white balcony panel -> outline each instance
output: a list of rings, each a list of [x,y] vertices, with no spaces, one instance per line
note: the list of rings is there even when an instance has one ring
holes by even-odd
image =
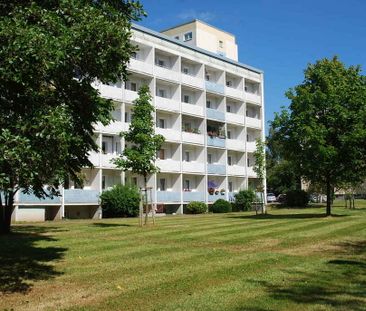
[[[249,177],[256,178],[257,176],[253,169],[253,167],[247,167],[247,176]]]
[[[165,98],[157,96],[155,98],[155,102],[156,108],[164,110],[166,110],[178,112],[180,111],[180,103],[177,101],[173,99]]]
[[[193,76],[185,74],[182,73],[181,78],[182,83],[188,85],[203,89],[205,87],[204,80],[201,78],[200,78]]]
[[[125,89],[124,92],[124,100],[128,102],[132,102],[136,99],[138,98],[138,93],[130,90]]]
[[[129,63],[128,68],[134,71],[142,72],[145,73],[152,74],[153,68],[152,64],[147,63],[139,60],[133,59],[131,58]]]
[[[233,139],[227,139],[226,141],[226,145],[227,149],[234,150],[241,150],[241,151],[245,150],[245,142],[243,140]]]
[[[119,121],[114,121],[105,126],[103,124],[99,123],[95,126],[95,130],[104,133],[119,133],[126,130],[126,123]]]
[[[204,163],[196,162],[183,162],[182,168],[183,172],[203,173],[204,173],[205,165]]]
[[[245,175],[245,167],[243,166],[235,165],[231,165],[233,166],[228,166],[227,171],[228,175],[232,175],[243,176]]]
[[[114,85],[100,84],[99,87],[99,89],[101,97],[122,101],[123,89],[120,87]]]
[[[160,169],[161,171],[170,172],[180,172],[180,161],[176,161],[171,159],[161,160],[157,159],[156,164]]]
[[[115,168],[115,166],[111,161],[111,160],[116,158],[119,156],[116,154],[109,153],[107,154],[101,154],[100,157],[100,166],[106,168]]]
[[[247,152],[254,152],[256,149],[256,142],[254,141],[250,142],[247,142],[246,144],[246,148]]]
[[[187,132],[182,132],[182,141],[188,143],[199,144],[203,145],[204,143],[204,135],[200,134],[191,133]]]
[[[246,95],[246,101],[253,102],[251,103],[261,104],[261,96],[256,94],[250,93],[247,92]]]
[[[167,141],[180,141],[181,139],[181,135],[180,131],[179,131],[172,129],[168,129],[156,128],[155,130],[156,134],[160,134],[164,136]]]
[[[234,97],[239,99],[243,99],[244,97],[244,91],[239,89],[237,89],[230,87],[225,87],[225,93],[227,96]]]
[[[261,120],[256,118],[246,117],[246,125],[247,127],[256,128],[261,128],[262,124],[262,121]]]
[[[172,80],[178,82],[180,81],[180,74],[177,72],[173,70],[167,68],[156,66],[154,70],[156,77],[166,80]]]
[[[241,114],[229,113],[227,111],[226,116],[226,121],[229,123],[244,124],[244,115]]]
[[[89,155],[89,161],[94,165],[92,166],[99,167],[100,165],[100,154],[95,152],[91,152]]]
[[[195,115],[203,117],[204,115],[204,111],[203,107],[197,105],[185,103],[182,103],[182,112],[185,113],[193,115]]]

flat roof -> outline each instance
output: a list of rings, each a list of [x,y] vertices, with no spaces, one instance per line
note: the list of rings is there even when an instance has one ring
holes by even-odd
[[[140,31],[158,38],[172,43],[183,47],[200,53],[217,59],[227,63],[255,72],[261,74],[263,74],[263,70],[258,69],[254,67],[238,62],[211,52],[194,46],[191,46],[179,40],[170,37],[164,34],[158,32],[137,24],[133,23],[132,24],[132,29]]]
[[[159,32],[163,32],[180,27],[186,25],[196,22],[199,22],[204,24],[208,26],[216,29],[222,32],[224,32],[231,36],[233,36],[235,39],[235,35],[227,31],[221,29],[208,23],[203,21],[199,19],[194,19],[187,22],[182,23],[172,27],[170,27]]]

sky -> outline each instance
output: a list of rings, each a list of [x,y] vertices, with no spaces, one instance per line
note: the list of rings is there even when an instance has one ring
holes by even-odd
[[[264,70],[265,106],[265,113],[266,123],[274,118],[274,112],[279,112],[282,106],[286,106],[290,103],[284,94],[291,87],[295,86],[303,81],[303,72],[307,65],[323,58],[330,58],[336,55],[347,65],[360,65],[366,75],[366,0],[349,0],[345,1],[335,0],[235,0],[230,1],[210,0],[140,0],[148,16],[138,23],[157,31],[195,19],[199,19],[235,35],[239,53],[239,62]]]

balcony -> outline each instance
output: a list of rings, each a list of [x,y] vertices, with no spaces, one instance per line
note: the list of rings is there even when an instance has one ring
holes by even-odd
[[[225,121],[225,113],[222,112],[218,110],[209,108],[206,108],[206,114],[208,119],[212,119],[220,121]]]
[[[252,142],[247,142],[246,144],[246,148],[247,152],[254,152],[256,149],[256,142],[254,141],[250,141]]]
[[[64,200],[65,204],[70,204],[68,205],[77,204],[99,204],[99,191],[97,190],[72,189],[71,189],[65,189],[64,192]]]
[[[233,166],[228,166],[227,170],[228,174],[228,175],[232,175],[243,176],[245,175],[245,168],[244,166],[236,165],[231,165]]]
[[[253,102],[251,103],[259,104],[260,106],[261,102],[261,96],[253,93],[246,92],[246,101]]]
[[[183,192],[183,201],[186,202],[197,201],[201,201],[201,202],[205,200],[205,197],[203,192],[200,192],[192,191],[190,192]]]
[[[100,94],[103,97],[120,101],[122,101],[122,97],[123,91],[121,85],[116,85],[100,84],[99,88]]]
[[[247,167],[247,176],[250,177],[256,178],[257,176],[258,175],[254,172],[253,167]]]
[[[183,142],[186,142],[196,144],[204,144],[204,135],[200,134],[192,133],[183,131],[182,134],[182,138]]]
[[[95,131],[98,131],[104,133],[111,133],[116,134],[126,130],[125,127],[125,123],[124,123],[120,121],[113,121],[108,124],[109,125],[104,125],[100,123],[98,123],[95,127]]]
[[[158,166],[161,171],[176,172],[180,172],[181,167],[180,166],[180,161],[177,161],[170,159],[163,160],[159,159],[156,162],[157,168]]]
[[[210,146],[216,147],[225,148],[225,142],[226,140],[222,138],[217,137],[207,136],[207,145]]]
[[[202,78],[200,78],[190,75],[182,73],[181,78],[182,83],[188,85],[202,89],[204,88],[204,82]]]
[[[227,149],[234,150],[244,151],[245,149],[245,142],[241,140],[235,139],[227,139],[226,141],[226,145]]]
[[[210,174],[221,175],[225,175],[226,173],[226,166],[221,164],[207,164],[207,173]]]
[[[238,192],[229,192],[228,195],[228,201],[231,202],[235,202],[235,194]]]
[[[205,87],[207,91],[216,93],[224,95],[224,85],[209,81],[205,81]]]
[[[90,151],[89,158],[88,156],[90,162],[91,162],[94,167],[99,167],[100,165],[100,154],[96,152],[92,151],[91,153]]]
[[[128,102],[132,102],[136,99],[138,98],[138,94],[137,92],[125,89],[124,92],[124,100]]]
[[[145,62],[131,58],[129,64],[128,63],[128,68],[133,71],[135,71],[149,74],[151,75],[153,71],[153,67],[152,64],[149,64]]]
[[[185,160],[182,164],[182,170],[185,172],[200,173],[204,173],[205,168],[205,164],[203,163],[194,161],[190,162],[185,162]]]
[[[107,153],[105,154],[101,154],[100,157],[100,166],[106,168],[115,168],[115,166],[111,161],[119,156],[118,154],[111,153]]]
[[[203,117],[204,115],[204,111],[202,106],[194,105],[195,104],[182,103],[182,112],[185,113],[193,115],[195,115]]]
[[[244,116],[242,114],[228,113],[227,111],[226,116],[226,121],[230,123],[233,123],[244,124]]]
[[[225,194],[212,194],[214,195],[209,194],[208,197],[208,202],[214,202],[218,200],[219,199],[226,199],[226,198]]]
[[[181,81],[180,80],[180,73],[168,68],[155,65],[154,70],[155,76],[161,79],[167,80],[171,80],[177,82]]]
[[[168,203],[173,202],[177,202],[177,203],[181,202],[181,194],[180,192],[168,191],[157,191],[157,202]]]
[[[166,98],[157,96],[155,98],[155,105],[157,109],[172,111],[179,112],[180,110],[180,106],[179,102],[173,99]]]
[[[260,119],[248,117],[246,117],[246,125],[247,127],[256,128],[261,128],[262,126],[262,120]]]
[[[180,141],[181,137],[181,132],[170,128],[156,128],[155,131],[156,134],[159,134],[164,136],[167,141]]]
[[[226,85],[225,90],[225,94],[228,96],[240,99],[243,99],[244,97],[244,91],[240,89],[236,89],[232,87],[227,87]]]
[[[25,204],[29,204],[36,205],[40,204],[41,205],[47,205],[52,204],[60,205],[61,203],[61,197],[59,196],[54,196],[53,198],[47,197],[43,199],[41,199],[37,198],[34,194],[27,194],[20,191],[19,194],[18,202],[20,205]]]

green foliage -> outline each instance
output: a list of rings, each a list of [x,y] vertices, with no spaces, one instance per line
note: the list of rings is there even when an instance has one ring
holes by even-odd
[[[253,190],[249,189],[247,190],[240,190],[239,192],[234,195],[235,199],[234,203],[235,207],[235,210],[240,211],[248,211],[252,209],[252,205],[256,198],[255,192]]]
[[[115,185],[112,189],[104,191],[100,196],[101,200],[101,206],[103,210],[103,218],[120,217],[134,217],[138,215],[139,207],[140,196],[137,187],[128,185],[122,185],[118,184],[120,185]]]
[[[191,214],[199,214],[206,213],[207,211],[207,205],[203,202],[195,201],[193,201],[189,203],[186,208],[187,212]]]
[[[257,190],[263,191],[263,181],[265,177],[265,144],[260,138],[256,140],[256,149],[253,155],[254,155],[255,160],[254,171],[257,175],[257,176],[260,181],[259,189]]]
[[[154,126],[153,113],[155,109],[151,103],[151,97],[149,87],[145,85],[141,87],[138,93],[139,97],[135,101],[132,109],[133,117],[128,131],[120,134],[125,137],[125,141],[131,144],[125,148],[121,157],[115,160],[116,165],[124,170],[131,170],[132,172],[146,177],[147,175],[158,172],[159,168],[155,164],[157,151],[160,149],[164,141],[164,137],[161,135],[156,135]]]
[[[227,213],[232,211],[232,208],[231,203],[223,199],[219,199],[213,203],[210,208],[210,211],[214,213]]]
[[[125,0],[117,1],[40,1],[2,1],[0,8],[0,138],[0,190],[7,192],[7,200],[1,202],[0,209],[9,209],[14,193],[20,189],[40,197],[47,196],[47,192],[42,188],[45,184],[49,185],[51,194],[57,192],[58,187],[69,176],[73,179],[80,182],[78,173],[82,167],[91,165],[87,154],[92,150],[97,150],[93,135],[93,125],[98,122],[107,123],[111,120],[112,101],[100,98],[99,93],[92,85],[95,81],[114,82],[126,78],[126,67],[131,54],[137,48],[130,43],[131,31],[131,20],[138,20],[144,13],[139,3]],[[0,211],[0,231],[4,230],[4,213]]]
[[[285,205],[291,207],[306,207],[309,201],[309,197],[308,193],[303,190],[291,190],[286,192]]]
[[[305,71],[305,77],[304,82],[285,93],[291,101],[289,109],[283,109],[281,114],[277,114],[271,125],[276,139],[282,145],[283,157],[294,164],[300,174],[305,180],[319,184],[327,189],[327,214],[330,214],[332,192],[340,185],[347,183],[357,183],[365,180],[366,170],[366,78],[361,73],[360,67],[347,67],[336,58],[330,60],[325,59],[318,61],[314,64],[310,64]]]

